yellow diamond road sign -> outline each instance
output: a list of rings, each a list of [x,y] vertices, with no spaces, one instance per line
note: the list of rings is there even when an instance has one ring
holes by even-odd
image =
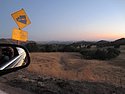
[[[28,39],[28,32],[20,30],[16,28],[14,28],[12,32],[12,39],[26,42]]]
[[[25,9],[22,9],[18,11],[11,14],[11,15],[16,23],[20,29],[24,28],[25,27],[30,24],[31,24],[30,20],[27,15],[25,11],[23,10]]]

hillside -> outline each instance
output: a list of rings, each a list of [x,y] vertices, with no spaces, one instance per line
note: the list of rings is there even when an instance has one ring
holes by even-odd
[[[125,45],[125,38],[123,38],[113,41],[113,44],[120,45]]]

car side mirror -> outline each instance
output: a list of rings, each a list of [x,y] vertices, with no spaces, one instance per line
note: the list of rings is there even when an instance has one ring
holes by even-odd
[[[27,49],[25,47],[14,44],[0,44],[0,75],[3,75],[8,73],[13,72],[26,67],[30,64],[30,58],[29,53]]]

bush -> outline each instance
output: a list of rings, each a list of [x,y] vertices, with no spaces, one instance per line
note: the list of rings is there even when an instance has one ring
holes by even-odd
[[[114,45],[114,48],[120,48],[120,45]]]
[[[99,48],[101,49],[92,50],[86,49],[81,50],[81,52],[80,52],[83,56],[85,59],[93,59],[106,60],[111,59],[117,57],[120,53],[120,51],[114,48],[109,48],[105,49],[107,48],[103,49]]]
[[[26,43],[28,44],[24,45],[28,50],[30,52],[38,52],[39,50],[38,45],[35,43]]]
[[[111,58],[117,57],[120,53],[120,51],[114,48],[109,48],[107,49],[108,53],[107,53],[109,57],[106,57],[110,59]]]
[[[94,59],[98,59],[103,60],[107,59],[108,53],[107,55],[107,50],[103,49],[97,49],[95,52]]]
[[[93,59],[95,54],[95,51],[93,50],[83,49],[80,53],[82,54],[84,58],[89,59]]]

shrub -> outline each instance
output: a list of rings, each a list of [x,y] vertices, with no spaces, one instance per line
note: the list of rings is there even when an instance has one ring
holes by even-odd
[[[120,45],[114,45],[114,48],[120,48]]]
[[[26,43],[28,44],[24,45],[28,50],[30,52],[38,52],[39,50],[37,43]]]
[[[85,59],[93,59],[106,60],[111,59],[117,57],[120,53],[120,51],[114,48],[109,48],[101,49],[102,48],[94,50],[84,49],[80,51],[82,52],[80,52],[83,56]]]
[[[98,49],[95,51],[94,58],[95,59],[105,60],[107,57],[107,50],[103,49]]]
[[[109,48],[107,49],[108,53],[107,52],[108,56],[109,60],[111,58],[117,57],[120,53],[120,51],[114,48]]]
[[[89,59],[93,59],[94,57],[93,56],[95,55],[95,51],[93,50],[83,49],[80,53],[82,54],[84,58]]]

